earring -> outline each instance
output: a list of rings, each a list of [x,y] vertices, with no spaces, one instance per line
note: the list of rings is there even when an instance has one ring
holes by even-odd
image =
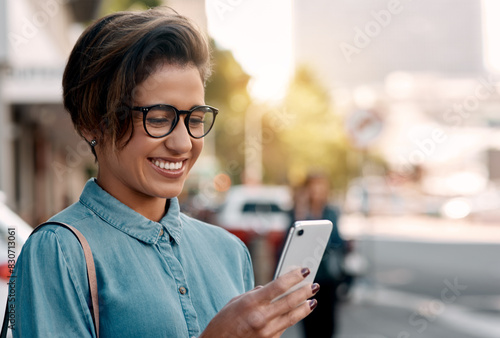
[[[90,145],[91,147],[95,147],[97,145],[97,141],[94,139],[90,141]]]

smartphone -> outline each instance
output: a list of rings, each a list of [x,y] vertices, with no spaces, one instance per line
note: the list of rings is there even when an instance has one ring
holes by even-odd
[[[274,277],[275,279],[284,274],[297,268],[309,268],[310,274],[300,283],[293,287],[284,294],[273,300],[274,301],[292,292],[306,284],[314,282],[314,279],[326,248],[333,228],[332,222],[328,220],[310,220],[306,221],[296,221],[289,231]]]

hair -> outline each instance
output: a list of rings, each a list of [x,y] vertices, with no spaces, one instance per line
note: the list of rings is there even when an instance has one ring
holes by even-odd
[[[118,12],[99,19],[85,30],[76,43],[69,57],[63,76],[63,89],[64,107],[69,112],[76,131],[82,138],[84,132],[95,134],[99,141],[111,141],[114,148],[133,127],[131,109],[135,95],[139,94],[134,89],[165,63],[183,67],[196,66],[204,85],[211,73],[211,62],[209,44],[206,36],[187,18],[166,7],[157,7],[141,12]],[[131,135],[123,145],[127,144]]]
[[[303,186],[307,186],[306,187],[319,180],[322,180],[328,182],[329,185],[329,179],[326,173],[322,171],[318,170],[316,170],[308,173],[303,183]]]

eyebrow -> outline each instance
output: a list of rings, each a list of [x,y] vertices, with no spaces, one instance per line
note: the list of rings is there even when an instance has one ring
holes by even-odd
[[[137,108],[150,107],[160,105],[166,105],[171,106],[181,111],[186,111],[194,109],[195,107],[206,106],[208,105],[206,103],[200,104],[196,104],[192,106],[187,110],[180,109],[178,108],[174,105],[166,103],[155,103],[155,104],[143,106],[135,105],[133,105],[133,108]]]
[[[188,111],[186,110],[180,109],[178,108],[174,105],[166,103],[159,103],[153,105],[158,105],[162,104],[163,105],[168,105],[173,107],[181,111]],[[190,107],[188,110],[191,110],[195,108],[196,107],[202,106],[206,106],[206,104],[204,103],[202,104],[196,104]],[[152,105],[150,105],[150,106],[154,106]]]

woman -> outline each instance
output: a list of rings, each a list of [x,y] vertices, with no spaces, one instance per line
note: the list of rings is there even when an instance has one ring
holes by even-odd
[[[309,174],[303,185],[296,193],[295,197],[296,199],[294,208],[292,211],[292,221],[298,220],[317,219],[329,219],[333,224],[333,230],[329,240],[328,246],[317,273],[315,280],[322,285],[322,291],[316,298],[319,300],[317,309],[309,316],[303,320],[303,327],[306,338],[331,338],[337,330],[337,304],[338,302],[337,291],[341,278],[342,271],[340,262],[343,258],[345,249],[345,244],[339,233],[337,223],[338,225],[339,212],[336,208],[328,204],[330,189],[330,183],[326,175],[318,172]]]
[[[204,84],[210,73],[209,49],[205,37],[185,18],[164,9],[152,9],[141,13],[121,12],[102,18],[88,28],[77,42],[69,58],[63,80],[64,105],[69,112],[77,132],[89,143],[98,163],[97,178],[88,181],[78,202],[56,215],[51,220],[68,223],[83,233],[90,245],[95,262],[99,292],[100,337],[274,337],[309,314],[316,305],[316,300],[309,300],[320,287],[315,284],[306,286],[275,303],[271,300],[305,278],[308,269],[298,269],[262,287],[253,288],[252,266],[247,249],[239,240],[222,229],[190,218],[180,212],[177,198],[189,172],[203,149],[203,137],[210,131],[218,110],[204,104]],[[89,308],[89,293],[83,252],[76,238],[64,228],[49,224],[33,235],[25,245],[16,265],[15,330],[14,337],[92,337],[96,335]]]

